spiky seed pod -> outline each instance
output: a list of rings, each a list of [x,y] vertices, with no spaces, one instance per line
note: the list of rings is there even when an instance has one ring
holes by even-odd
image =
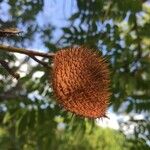
[[[21,34],[22,33],[24,32],[19,30],[20,29],[14,28],[3,28],[5,29],[0,29],[0,37],[4,37],[17,36]]]
[[[110,95],[109,88],[109,72],[108,65],[102,56],[90,49],[81,47],[77,47],[79,48],[73,48],[63,49],[57,52],[54,58],[54,63],[52,75],[53,75],[53,79],[52,83],[54,91],[54,93],[59,103],[66,109],[78,115],[90,118],[96,118],[105,117],[105,116]]]

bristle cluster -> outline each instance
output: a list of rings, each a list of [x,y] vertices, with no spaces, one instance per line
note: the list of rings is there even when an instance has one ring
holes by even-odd
[[[106,112],[109,99],[110,95],[110,93],[108,89],[109,87],[109,73],[108,66],[103,57],[101,56],[97,53],[90,49],[81,47],[77,47],[79,48],[73,48],[63,49],[57,52],[54,58],[53,75],[53,87],[55,95],[59,103],[66,109],[78,115],[90,118],[97,118],[104,117]]]

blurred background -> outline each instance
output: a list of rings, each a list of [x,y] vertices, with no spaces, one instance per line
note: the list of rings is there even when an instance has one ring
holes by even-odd
[[[94,150],[145,150],[150,149],[150,0],[88,0],[90,1],[82,0],[0,0],[0,28],[13,27],[20,29],[23,33],[21,36],[15,37],[0,38],[0,44],[22,47],[30,49],[40,50],[44,52],[55,52],[61,48],[76,45],[86,45],[100,51],[110,64],[111,76],[111,87],[112,95],[107,115],[111,119],[99,119],[93,120],[77,117],[66,111],[58,105],[53,97],[53,93],[49,82],[50,72],[26,56],[18,54],[7,53],[0,51],[0,59],[9,62],[9,66],[16,72],[20,74],[21,78],[18,81],[10,76],[4,68],[0,65],[0,150]],[[53,62],[50,59],[49,63]],[[41,61],[48,61],[44,59]]]

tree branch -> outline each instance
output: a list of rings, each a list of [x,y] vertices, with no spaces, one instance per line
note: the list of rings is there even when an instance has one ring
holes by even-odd
[[[19,74],[14,71],[14,70],[10,68],[7,62],[3,60],[0,60],[0,64],[6,69],[8,73],[18,80],[20,78]]]
[[[39,52],[31,50],[30,50],[23,48],[18,48],[9,46],[3,45],[0,44],[0,50],[8,52],[18,53],[28,55],[29,57],[34,56],[38,56],[48,58],[52,57],[56,54],[52,53],[47,53]]]
[[[47,63],[43,62],[35,57],[36,56],[30,56],[33,60],[47,68],[49,68],[49,65]]]

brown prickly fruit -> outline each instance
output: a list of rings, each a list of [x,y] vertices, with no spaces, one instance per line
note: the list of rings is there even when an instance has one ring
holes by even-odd
[[[106,112],[110,96],[109,87],[110,80],[109,76],[109,72],[108,65],[102,56],[90,49],[82,47],[78,47],[76,48],[69,48],[63,49],[57,52],[54,58],[54,63],[52,75],[53,77],[52,86],[53,84],[54,93],[56,97],[58,102],[67,110],[72,112],[78,115],[90,118],[96,118],[105,117]]]

